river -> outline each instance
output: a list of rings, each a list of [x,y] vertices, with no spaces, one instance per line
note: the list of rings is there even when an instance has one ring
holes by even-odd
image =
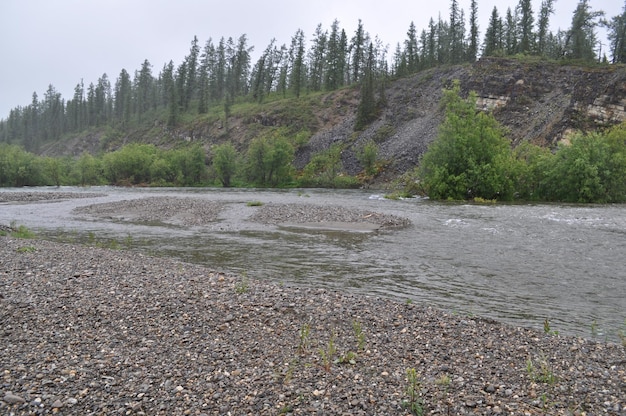
[[[402,301],[433,305],[461,315],[478,315],[520,326],[543,328],[546,318],[554,331],[591,338],[616,340],[619,331],[626,331],[626,205],[498,204],[438,203],[422,199],[390,200],[368,190],[265,190],[97,187],[85,189],[65,188],[5,189],[0,192],[58,192],[99,193],[103,196],[39,202],[0,204],[0,224],[26,225],[45,238],[58,240],[95,238],[130,242],[130,248],[154,255],[165,255],[203,264],[215,269],[278,282],[397,298]],[[231,218],[210,228],[173,226],[87,219],[72,213],[74,208],[91,204],[141,198],[151,196],[190,197],[221,201],[232,206],[258,200],[264,204],[297,203],[348,207],[387,213],[409,218],[411,225],[403,229],[369,232],[257,226]]]

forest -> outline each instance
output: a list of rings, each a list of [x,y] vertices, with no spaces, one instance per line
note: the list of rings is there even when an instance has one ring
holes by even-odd
[[[391,50],[376,36],[370,36],[361,20],[354,34],[347,34],[336,19],[328,30],[320,24],[308,40],[304,32],[298,28],[288,44],[279,45],[274,39],[265,48],[255,63],[251,61],[253,49],[244,33],[237,39],[208,39],[203,45],[195,36],[182,63],[167,62],[155,75],[153,64],[146,60],[132,74],[123,68],[113,82],[105,73],[94,83],[77,83],[72,98],[64,99],[51,84],[41,100],[35,92],[30,105],[12,109],[6,119],[0,120],[0,143],[3,147],[3,159],[7,163],[9,153],[20,153],[20,160],[30,159],[32,170],[22,165],[21,175],[9,177],[7,168],[0,177],[0,186],[15,186],[37,184],[126,184],[195,185],[217,183],[227,186],[243,184],[269,186],[292,184],[307,186],[359,186],[359,178],[345,178],[337,165],[338,147],[316,155],[302,172],[295,172],[288,162],[299,145],[307,140],[307,131],[279,131],[253,140],[244,148],[228,140],[228,125],[222,143],[213,147],[210,167],[206,170],[204,150],[194,145],[168,150],[149,145],[134,144],[107,154],[59,158],[34,156],[48,143],[87,131],[99,130],[113,132],[112,136],[123,136],[143,126],[159,124],[170,130],[212,113],[220,113],[226,121],[236,106],[257,105],[286,98],[299,99],[316,93],[350,87],[361,88],[355,130],[361,129],[375,118],[388,82],[439,66],[473,63],[482,56],[511,57],[535,57],[539,59],[589,65],[626,64],[626,3],[622,15],[607,17],[601,10],[592,10],[589,0],[580,0],[572,14],[571,26],[566,30],[550,31],[550,18],[555,10],[554,0],[543,0],[539,11],[532,10],[531,0],[520,0],[516,7],[502,12],[494,7],[483,37],[479,36],[477,21],[478,3],[472,0],[469,12],[459,8],[457,0],[451,0],[448,19],[431,18],[427,28],[419,31],[412,22],[407,29],[406,38]],[[146,156],[152,165],[143,169],[150,173],[126,175],[113,172],[114,157],[129,158],[124,163],[130,167]],[[365,147],[359,156],[366,176],[374,175],[378,170],[375,145]],[[597,40],[597,28],[607,27],[610,44],[607,52]],[[59,174],[40,174],[37,180],[27,172],[52,172]]]

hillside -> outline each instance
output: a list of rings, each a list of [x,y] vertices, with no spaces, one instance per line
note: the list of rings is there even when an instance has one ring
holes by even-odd
[[[355,153],[370,139],[379,145],[379,156],[389,162],[383,178],[390,178],[416,166],[420,156],[435,137],[443,115],[438,106],[442,89],[458,78],[463,92],[475,91],[478,95],[477,107],[493,111],[496,118],[508,131],[513,146],[525,140],[551,147],[575,130],[590,131],[618,123],[626,119],[626,67],[622,65],[587,67],[566,65],[536,60],[529,61],[500,58],[485,58],[471,65],[439,67],[391,82],[385,88],[386,105],[381,109],[379,117],[362,132],[354,133],[355,116],[359,100],[359,88],[347,88],[327,93],[272,101],[261,105],[234,105],[226,125],[223,113],[186,119],[179,128],[173,130],[158,122],[143,130],[121,135],[112,139],[102,131],[96,131],[42,147],[41,153],[48,155],[78,155],[84,151],[95,153],[114,149],[126,143],[134,141],[153,143],[163,147],[173,147],[182,141],[200,142],[208,150],[211,145],[230,140],[242,151],[249,141],[263,132],[279,126],[286,126],[295,131],[308,130],[312,135],[307,143],[298,149],[294,163],[297,168],[303,168],[313,155],[337,142],[346,145],[342,155],[344,166],[349,174],[356,174],[362,170]]]

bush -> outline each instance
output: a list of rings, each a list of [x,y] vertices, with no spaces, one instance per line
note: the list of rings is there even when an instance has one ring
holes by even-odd
[[[446,115],[436,138],[422,158],[418,173],[422,186],[429,197],[435,199],[449,199],[460,200],[477,198],[507,200],[513,198],[513,177],[515,166],[509,142],[505,137],[503,130],[492,115],[475,110],[476,95],[472,92],[467,99],[460,98],[460,87],[457,80],[451,89],[445,90],[442,102],[446,110]]]

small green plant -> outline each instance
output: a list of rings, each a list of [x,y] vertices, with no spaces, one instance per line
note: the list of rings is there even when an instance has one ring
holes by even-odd
[[[243,294],[249,291],[249,284],[248,280],[246,276],[243,276],[241,280],[235,283],[235,292],[238,294]]]
[[[36,251],[36,248],[32,246],[20,246],[22,247],[18,247],[16,251],[19,253],[31,253]]]
[[[557,378],[554,374],[549,364],[547,359],[544,357],[540,357],[538,364],[538,368],[532,360],[533,359],[528,359],[526,363],[526,370],[531,380],[535,382],[539,382],[551,385],[557,383]]]
[[[294,359],[291,359],[288,365],[287,370],[283,378],[283,384],[289,384],[293,377],[293,375],[298,364],[298,359],[296,358],[292,358]]]
[[[350,364],[355,365],[358,357],[357,353],[356,353],[352,351],[349,351],[342,355],[341,355],[337,361],[340,364]]]
[[[22,225],[16,226],[13,222],[10,227],[14,230],[11,232],[11,236],[17,238],[28,239],[33,238],[35,237],[35,233],[27,228],[26,226]]]
[[[299,335],[299,339],[298,352],[299,354],[303,354],[308,350],[310,333],[310,326],[307,322],[300,328]]]
[[[551,326],[549,320],[546,318],[544,321],[544,333],[547,335],[551,335],[555,336],[559,334],[559,332],[551,329]]]
[[[365,335],[362,328],[362,324],[359,322],[355,320],[354,322],[353,320],[353,328],[354,332],[357,342],[357,351],[363,351],[365,348]]]
[[[133,237],[129,234],[128,234],[124,241],[124,246],[125,244],[126,249],[131,249],[133,244]]]
[[[624,322],[624,329],[618,331],[618,336],[620,339],[622,343],[622,344],[626,349],[626,319]]]
[[[325,349],[320,347],[319,351],[322,362],[322,365],[326,372],[330,372],[337,350],[335,343],[336,339],[336,334],[334,330],[330,337],[327,345]]]
[[[250,201],[245,204],[250,207],[254,207],[263,206],[263,202],[259,201]]]
[[[425,412],[423,400],[420,394],[421,388],[421,384],[419,377],[415,368],[408,368],[406,372],[408,384],[405,392],[408,397],[409,398],[403,401],[403,406],[410,411],[413,415],[418,416],[422,416]]]
[[[446,388],[450,386],[451,381],[450,377],[446,374],[444,374],[438,378],[435,382],[437,385],[442,386]]]

